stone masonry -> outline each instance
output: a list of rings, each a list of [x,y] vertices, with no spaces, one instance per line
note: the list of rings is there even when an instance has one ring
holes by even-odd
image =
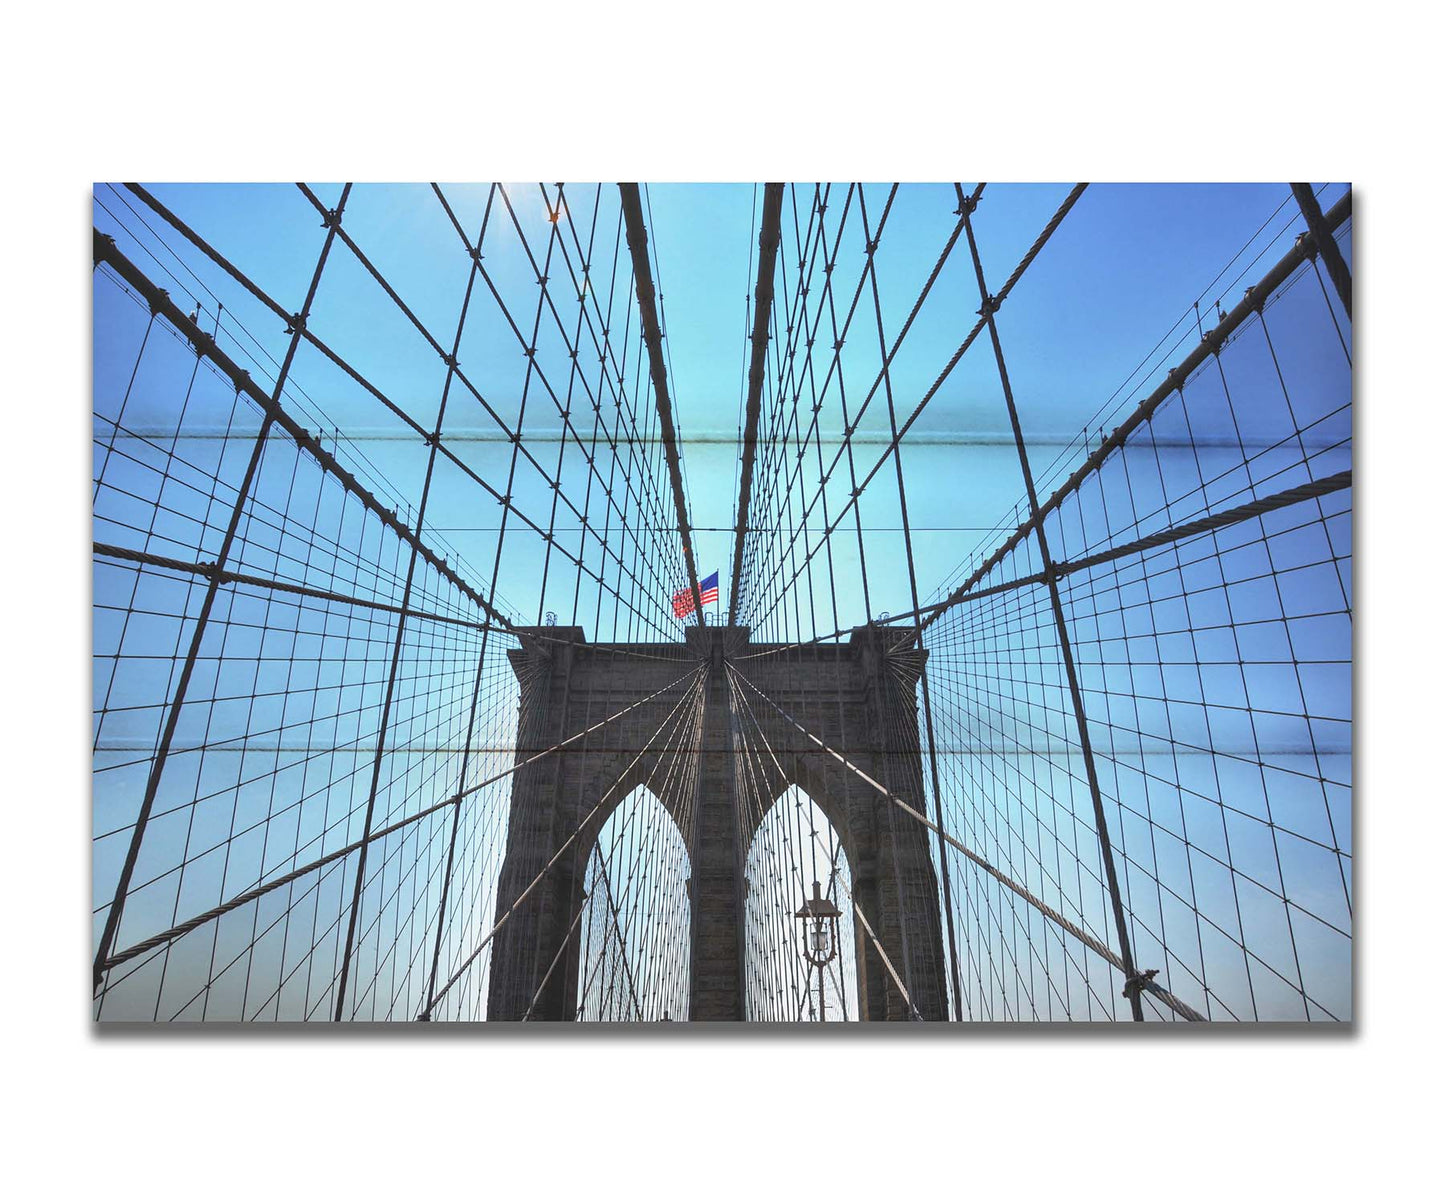
[[[855,629],[847,643],[790,648],[749,643],[747,628],[689,628],[685,644],[588,644],[580,627],[523,628],[521,647],[508,653],[520,685],[517,759],[524,760],[706,665],[700,759],[690,818],[679,814],[678,789],[662,790],[682,753],[652,746],[652,739],[683,693],[681,686],[514,775],[508,843],[498,894],[499,919],[594,808],[585,828],[530,893],[493,942],[488,1019],[517,1020],[531,1007],[534,1020],[571,1020],[576,1011],[580,954],[576,933],[547,977],[583,900],[586,863],[607,815],[640,784],[668,804],[684,835],[692,867],[691,1021],[736,1021],[744,1018],[742,946],[743,865],[758,817],[740,824],[733,737],[739,724],[754,734],[759,723],[773,755],[765,757],[771,800],[797,784],[817,803],[837,831],[848,859],[854,895],[923,1019],[945,1019],[946,999],[939,905],[928,830],[824,752],[744,686],[737,695],[752,709],[746,718],[732,713],[725,660],[798,722],[921,813],[925,812],[915,687],[924,658],[912,645],[912,629],[870,625]],[[859,1009],[861,1020],[906,1020],[909,1010],[862,925],[856,923]]]

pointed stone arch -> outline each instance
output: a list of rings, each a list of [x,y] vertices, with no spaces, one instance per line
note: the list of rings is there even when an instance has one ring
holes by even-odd
[[[817,801],[796,782],[785,787],[769,805],[755,829],[744,859],[744,1012],[747,1019],[809,1020],[818,1018],[818,975],[804,961],[801,945],[803,933],[795,917],[796,910],[811,893],[812,883],[843,912],[838,922],[840,942],[837,954],[822,973],[829,1020],[858,1020],[864,950],[858,945],[859,930],[853,915],[851,861],[840,832]],[[787,974],[787,962],[802,973],[803,991],[793,990],[794,975]],[[786,985],[789,997],[780,1011],[772,997]],[[781,843],[790,855],[777,855]]]
[[[488,1017],[572,1019],[580,958],[569,932],[583,904],[586,858],[611,811],[640,784],[665,797],[686,842],[693,878],[689,1019],[743,1019],[742,861],[762,816],[740,813],[737,746],[740,724],[753,723],[768,752],[753,768],[773,800],[795,784],[818,806],[838,834],[849,859],[853,896],[878,938],[860,945],[858,1007],[862,1019],[945,1019],[947,1006],[938,894],[928,830],[755,700],[745,716],[729,684],[730,662],[758,689],[922,814],[926,812],[914,685],[923,659],[911,646],[913,631],[872,625],[856,629],[846,643],[786,648],[750,644],[746,628],[689,628],[683,645],[588,645],[580,628],[524,629],[522,646],[509,654],[521,686],[518,757],[523,760],[676,680],[690,665],[705,666],[706,682],[694,790],[689,799],[658,790],[673,754],[648,747],[646,737],[660,726],[679,696],[671,691],[631,712],[621,733],[541,757],[514,776],[510,824],[498,898],[499,920],[548,864],[562,843],[576,832],[569,854],[553,864],[498,933],[492,948]]]
[[[599,828],[586,861],[584,900],[574,936],[580,961],[575,1013],[582,1020],[676,1020],[687,1017],[691,945],[691,865],[684,837],[671,811],[645,783],[628,789]]]

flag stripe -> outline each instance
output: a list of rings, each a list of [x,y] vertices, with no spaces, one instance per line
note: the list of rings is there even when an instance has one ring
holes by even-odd
[[[672,595],[672,606],[675,617],[682,618],[692,613],[696,609],[690,585]],[[699,583],[699,589],[702,605],[717,603],[719,594],[718,583],[719,571],[715,571]]]

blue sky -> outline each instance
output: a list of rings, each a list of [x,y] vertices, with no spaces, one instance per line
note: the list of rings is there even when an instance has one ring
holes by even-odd
[[[1246,264],[1266,243],[1250,239],[1287,197],[1286,185],[1095,185],[1089,187],[999,317],[1022,419],[1036,453],[1036,472],[1106,404],[1160,339],[1203,293],[1205,324],[1223,285],[1208,288],[1220,270],[1247,244]],[[701,572],[729,569],[751,249],[756,239],[754,185],[654,185],[648,189],[676,404]],[[909,479],[968,478],[967,489],[918,488],[910,499],[919,560],[950,567],[1023,496],[1015,460],[994,446],[1009,433],[990,353],[982,342],[967,355],[907,441]],[[299,305],[323,231],[306,199],[290,185],[157,185],[155,194],[285,306]],[[434,335],[450,338],[469,263],[442,209],[426,185],[357,187],[349,205],[345,226]],[[310,327],[420,421],[430,422],[444,372],[433,355],[348,255],[337,254],[322,281]],[[905,187],[895,204],[877,262],[886,321],[906,312],[956,219],[952,185]],[[410,441],[395,447],[396,425],[315,353],[303,350],[292,378],[333,424],[352,432],[402,497],[416,497],[423,458]],[[900,409],[910,408],[974,321],[978,298],[965,248],[956,250],[891,371]],[[1067,186],[995,184],[985,192],[975,223],[990,284],[1000,285],[1067,192]],[[505,417],[513,418],[526,361],[494,309],[471,318],[459,358]],[[276,320],[183,245],[180,254],[278,360],[286,339]],[[485,262],[511,306],[530,317],[536,279],[512,235],[492,232]],[[483,572],[491,557],[464,505],[434,510],[434,525]],[[536,185],[515,185],[508,192],[535,246],[544,237],[546,210]],[[100,187],[95,222],[133,253],[137,248],[106,209],[146,236],[112,192]],[[484,186],[444,188],[464,228],[475,231],[485,205]],[[871,491],[869,518],[896,527],[896,508],[881,480]],[[1255,275],[1281,254],[1300,224],[1278,218],[1266,233],[1276,237]],[[591,216],[593,191],[575,184],[568,189],[570,215],[579,227]],[[453,407],[452,435],[487,434],[485,417]],[[853,338],[858,358],[844,372],[872,376],[878,357],[865,338]],[[862,239],[848,237],[839,257],[841,279],[856,279]],[[881,399],[862,424],[861,439],[887,432]],[[529,431],[556,430],[555,411],[533,405]],[[502,587],[525,615],[538,607],[524,585]],[[874,609],[907,610],[904,600],[884,588]],[[881,559],[895,541],[881,533],[866,544]],[[866,189],[875,223],[887,186]],[[785,214],[784,261],[790,264],[791,200]],[[340,188],[316,185],[319,197],[331,204]],[[479,451],[476,462],[485,472],[498,456]]]
[[[1268,563],[1258,543],[1225,558],[1228,582],[1190,580],[1191,568],[1159,572],[1186,590],[1125,601],[1146,584],[1079,579],[1070,606],[1095,743],[1112,762],[1107,787],[1139,891],[1164,876],[1221,926],[1190,955],[1172,930],[1162,945],[1238,1006],[1253,987],[1226,947],[1239,870],[1313,909],[1308,991],[1348,1011],[1348,948],[1327,925],[1349,930],[1348,870],[1333,846],[1349,851],[1349,576],[1323,564],[1349,553],[1348,515],[1277,539],[1301,567]],[[1303,229],[1284,184],[1268,185],[1091,185],[1010,297],[998,321],[1035,474],[1044,493],[1082,456],[1081,430],[1109,429],[1194,345],[1219,301],[1228,310]],[[520,427],[542,470],[522,464],[510,492],[517,507],[547,527],[557,455],[570,491],[587,477],[573,442],[559,442],[559,406],[588,417],[596,369],[568,367],[578,286],[622,319],[633,308],[613,186],[568,185],[563,237],[541,187],[507,186],[517,228],[487,186],[443,186],[460,226],[474,240],[492,197],[484,264],[521,335],[479,287],[457,356],[500,423],[460,388],[449,396],[442,437],[469,470],[503,490],[513,455],[499,425]],[[1333,306],[1306,280],[1270,312],[1273,361],[1258,328],[1243,332],[1226,357],[1230,399],[1203,373],[1186,389],[1187,407],[1162,410],[1153,432],[1161,450],[1114,461],[1109,512],[1140,523],[1110,530],[1092,494],[1056,520],[1057,558],[1350,466],[1349,362],[1328,334]],[[729,577],[757,190],[753,185],[653,185],[645,191],[699,571]],[[941,623],[931,648],[938,674],[960,674],[940,707],[946,795],[992,811],[975,833],[987,854],[1106,928],[1098,901],[1048,880],[1041,832],[1065,848],[1082,815],[1076,767],[1017,758],[1006,767],[975,751],[1004,732],[1051,739],[1060,713],[1057,670],[1029,644],[1037,615],[986,606],[953,632]],[[162,441],[175,432],[178,395],[189,397],[175,449],[199,473],[234,479],[255,422],[175,338],[155,333],[136,369],[147,314],[111,286],[96,286],[97,472],[115,486],[96,503],[96,539],[127,545],[145,531],[149,550],[189,560],[214,556],[225,507],[212,502],[204,527],[179,518],[195,498],[146,501],[146,469],[108,460],[103,425],[124,406],[126,427]],[[935,597],[1014,526],[1023,488],[991,351],[985,338],[959,364],[902,445],[921,601]],[[317,213],[293,185],[156,185],[153,192],[288,310],[299,307],[325,234]],[[344,226],[437,341],[450,346],[470,265],[460,237],[427,185],[357,186]],[[675,540],[653,535],[630,610],[547,553],[543,539],[513,523],[498,564],[497,604],[519,624],[553,611],[595,640],[676,637],[665,599],[682,584]],[[308,327],[420,425],[434,423],[446,368],[345,248],[336,248],[321,282]],[[95,224],[209,328],[224,303],[221,344],[264,382],[287,345],[283,323],[162,224],[120,189],[97,185]],[[96,575],[97,704],[113,708],[103,740],[152,741],[193,591],[151,582],[151,610],[122,635],[118,620],[133,578],[102,565]],[[414,522],[427,451],[407,428],[313,348],[300,349],[285,402],[366,481]],[[833,539],[834,591],[795,612],[754,596],[755,637],[786,640],[830,630],[832,603],[844,625],[911,608],[894,475],[881,471],[859,502],[870,593],[866,608],[851,524]],[[886,338],[891,340],[956,222],[953,185],[906,186],[896,195],[876,263]],[[955,248],[890,371],[900,417],[928,388],[975,320],[979,295],[965,244]],[[444,461],[438,468],[422,534],[485,588],[497,553],[498,504]],[[1062,185],[989,185],[974,219],[989,287],[998,289],[1070,189]],[[260,847],[127,909],[125,925],[138,937],[265,871]],[[121,831],[141,783],[136,756],[100,753],[108,784],[97,829]],[[268,454],[255,496],[279,513],[296,513],[311,484],[295,458]],[[876,328],[860,318],[839,357],[854,414],[880,364]],[[1270,932],[1243,935],[1275,965],[1296,956],[1284,907],[1264,902]],[[889,426],[881,392],[853,438],[861,472],[883,453]],[[372,559],[394,555],[373,525],[341,508],[325,522]],[[231,773],[214,756],[166,779],[161,804],[183,809],[205,777]],[[849,293],[862,268],[864,236],[855,200],[834,271]],[[1159,757],[1172,739],[1217,749],[1204,774]],[[797,274],[792,193],[785,199],[780,297]],[[122,842],[96,844],[96,901],[106,898]],[[627,394],[648,401],[634,324],[628,335]],[[1244,621],[1256,645],[1205,649],[1212,630]],[[1298,454],[1264,451],[1290,431],[1285,406],[1309,431]],[[537,271],[546,269],[562,322],[538,310]],[[262,708],[230,719],[241,731],[289,721]],[[134,656],[127,675],[110,675],[105,657],[122,638]],[[274,571],[275,553],[244,546],[238,560],[255,572]],[[824,456],[832,455],[842,419],[825,397]],[[889,186],[866,185],[861,198],[876,227]],[[179,831],[147,846],[158,868],[182,846]],[[374,685],[357,684],[357,727],[376,705]],[[1168,930],[1178,899],[1155,899],[1155,927]],[[997,682],[967,676],[988,657],[1006,666]],[[556,524],[559,547],[580,546],[564,515]],[[342,757],[322,771],[337,783],[353,778]],[[1171,482],[1146,504],[1150,468]],[[835,509],[847,490],[839,473],[824,494]],[[797,485],[799,504],[815,495],[816,472]],[[324,204],[335,204],[340,186],[314,185]],[[1259,582],[1283,574],[1278,595],[1261,594]],[[1182,676],[1174,661],[1219,663]],[[534,336],[539,380],[521,347]],[[1192,643],[1159,635],[1182,622]],[[399,789],[393,807],[416,797],[415,783]],[[1021,552],[1003,568],[1030,571]],[[1326,209],[1344,186],[1321,192]]]

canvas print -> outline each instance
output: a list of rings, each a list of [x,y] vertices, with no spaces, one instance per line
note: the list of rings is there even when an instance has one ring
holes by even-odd
[[[97,184],[93,191],[93,1017],[100,1024],[347,1022],[569,1024],[1336,1024],[1352,1022],[1352,193],[1349,184],[595,183],[471,184]]]

